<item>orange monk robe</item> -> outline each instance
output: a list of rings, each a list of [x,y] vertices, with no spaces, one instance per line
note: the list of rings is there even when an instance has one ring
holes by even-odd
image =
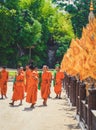
[[[25,71],[24,70],[20,70],[22,71],[20,72],[23,77],[24,75],[24,81],[23,79],[24,87],[24,91],[25,89],[26,79],[25,75]]]
[[[56,73],[56,78],[55,83],[54,90],[57,95],[61,93],[62,89],[62,81],[64,78],[64,72],[60,72],[60,71]]]
[[[16,76],[16,80],[14,84],[14,89],[12,99],[14,101],[20,100],[24,99],[24,77],[20,72],[20,74]]]
[[[48,78],[49,78],[48,84],[49,82],[49,96],[51,92],[50,88],[51,86],[52,74],[49,70],[48,72],[49,72]]]
[[[0,85],[1,87],[1,95],[5,95],[6,97],[7,90],[7,86],[8,76],[8,72],[6,70],[2,70],[1,73]]]
[[[31,70],[29,69],[27,69],[25,74],[26,80],[25,89],[25,91],[26,93],[30,82]]]
[[[50,88],[49,83],[49,72],[47,71],[48,72],[43,72],[42,75],[41,90],[41,96],[44,100],[48,100],[47,99],[49,95],[49,86]]]
[[[26,102],[31,103],[34,105],[36,103],[37,99],[37,95],[38,81],[38,72],[36,71],[32,71],[31,74],[30,79],[27,90]]]

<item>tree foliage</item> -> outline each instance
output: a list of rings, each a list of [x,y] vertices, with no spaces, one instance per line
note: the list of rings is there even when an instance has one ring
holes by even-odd
[[[70,15],[71,13],[71,19],[74,30],[76,36],[80,38],[82,33],[82,29],[84,25],[85,27],[88,22],[88,17],[89,13],[90,3],[92,1],[88,0],[74,0],[73,4],[71,4],[73,3],[69,4],[62,2],[62,1],[58,3],[57,1],[58,0],[54,0],[52,1],[59,4],[56,5],[58,6],[60,10],[64,10],[68,12]],[[94,10],[95,8],[94,13],[96,13],[96,1],[94,0],[93,0],[94,8]]]
[[[72,17],[68,14],[64,14],[58,11],[58,9],[53,5],[51,0],[14,0],[16,1],[10,0],[6,0],[6,2],[0,9],[0,55],[2,58],[0,61],[0,65],[6,64],[7,65],[11,67],[16,67],[18,63],[23,65],[27,64],[30,59],[30,55],[35,64],[41,67],[42,65],[47,63],[47,56],[48,46],[50,46],[50,38],[52,38],[55,42],[58,47],[56,53],[56,57],[53,57],[60,61],[62,57],[62,56],[68,47],[71,40],[74,36],[74,34],[70,18]],[[31,49],[31,55],[30,52],[30,47]]]

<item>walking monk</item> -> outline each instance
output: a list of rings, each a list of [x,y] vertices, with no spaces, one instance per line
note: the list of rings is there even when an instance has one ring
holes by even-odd
[[[61,95],[62,87],[62,82],[64,78],[64,73],[60,71],[60,66],[56,66],[56,68],[55,68],[57,72],[56,71],[55,83],[54,90],[56,94],[56,97],[54,98],[58,98],[61,99]]]
[[[49,96],[47,97],[52,98],[50,97],[51,91],[51,84],[52,78],[52,74],[49,70],[49,67],[47,65],[47,70],[49,73],[48,78],[49,76],[49,82],[48,80],[49,86]]]
[[[27,92],[28,86],[30,82],[30,79],[31,71],[28,64],[27,66],[26,64],[26,70],[25,75],[26,79],[25,90],[26,94]]]
[[[25,71],[23,67],[20,67],[20,72],[22,75],[23,77],[24,75],[24,81],[23,79],[24,83],[23,81],[24,87],[24,92],[25,90],[26,79],[25,76]]]
[[[47,66],[45,64],[43,67],[42,79],[41,84],[41,96],[44,101],[43,100],[43,105],[46,106],[47,105],[47,101],[49,94],[49,87],[50,87],[49,83],[50,85],[49,80],[49,73],[47,69]]]
[[[0,82],[1,94],[1,98],[2,100],[4,95],[5,97],[6,98],[7,98],[6,93],[7,95],[7,86],[8,76],[8,72],[6,71],[6,67],[2,67],[2,69],[0,73]]]
[[[31,104],[30,108],[34,108],[34,106],[36,103],[37,99],[37,95],[38,83],[38,76],[37,67],[33,67],[32,65],[30,66],[31,72],[30,78],[29,81],[30,79],[27,90],[26,102],[31,103]]]
[[[18,100],[20,100],[20,104],[18,105],[22,105],[22,101],[24,98],[24,75],[22,73],[22,69],[19,69],[17,70],[18,72],[16,76],[16,80],[14,84],[13,94],[12,99],[12,103],[8,103],[13,106],[14,106],[14,102]]]

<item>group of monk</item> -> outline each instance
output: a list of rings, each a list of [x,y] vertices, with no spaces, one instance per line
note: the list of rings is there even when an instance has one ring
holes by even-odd
[[[35,105],[37,101],[38,85],[39,83],[40,85],[41,96],[43,100],[43,105],[46,106],[47,106],[47,101],[50,96],[51,91],[50,89],[51,85],[51,81],[54,80],[54,92],[56,93],[56,97],[55,98],[61,99],[62,83],[62,82],[64,78],[64,73],[60,71],[60,66],[56,66],[55,68],[56,72],[54,76],[51,75],[53,74],[49,70],[47,65],[44,65],[42,69],[41,80],[39,75],[38,68],[36,66],[30,65],[28,65],[27,64],[25,72],[23,69],[23,67],[18,68],[17,71],[15,78],[15,80],[13,86],[12,102],[8,104],[11,104],[9,105],[14,106],[15,101],[16,101],[20,100],[20,104],[18,105],[22,105],[22,101],[25,97],[27,102],[31,104],[30,108],[34,108],[34,104]],[[7,98],[6,94],[7,92],[7,86],[8,76],[8,72],[7,72],[5,67],[3,67],[1,72],[0,73],[0,87],[1,99],[5,98],[3,97]],[[26,97],[25,95],[26,92]]]

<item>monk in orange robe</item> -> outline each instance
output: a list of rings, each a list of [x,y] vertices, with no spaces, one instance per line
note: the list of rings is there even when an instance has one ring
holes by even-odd
[[[47,69],[47,66],[45,64],[43,67],[42,79],[41,84],[41,96],[44,101],[43,100],[43,105],[46,106],[47,105],[47,101],[49,94],[49,87],[50,87],[49,83],[50,85],[49,80],[49,73]]]
[[[23,67],[20,67],[20,72],[23,77],[24,75],[24,83],[23,81],[24,86],[24,90],[25,92],[25,87],[26,81],[25,72]]]
[[[7,88],[8,76],[8,72],[6,71],[6,67],[2,67],[2,69],[0,73],[0,82],[1,94],[1,98],[2,100],[4,95],[5,97],[6,98],[7,98],[6,93],[7,95]]]
[[[38,83],[38,76],[39,76],[37,71],[37,67],[34,67],[30,66],[31,71],[31,75],[29,80],[30,80],[29,84],[28,85],[27,91],[26,102],[31,103],[31,107],[29,108],[34,108],[34,106],[36,103],[37,99],[37,95]]]
[[[30,82],[30,79],[31,71],[28,64],[27,66],[26,64],[26,69],[25,76],[26,80],[25,89],[26,94],[27,92],[28,86]]]
[[[55,66],[57,67],[55,68],[57,72],[56,75],[55,79],[55,83],[54,90],[56,94],[56,97],[54,98],[58,98],[61,99],[61,95],[62,87],[62,82],[64,78],[64,73],[60,71],[60,67],[59,66]]]
[[[49,96],[48,96],[50,99],[51,89],[50,91],[51,85],[52,77],[52,73],[50,72],[48,67],[47,66],[47,70],[49,73],[48,77],[49,79],[48,84],[49,82]]]
[[[16,77],[16,80],[14,84],[14,87],[12,99],[12,103],[8,103],[13,106],[14,106],[14,102],[18,100],[20,100],[20,104],[18,105],[22,105],[22,101],[24,98],[24,75],[22,74],[22,70],[20,69],[18,69],[18,73]]]

